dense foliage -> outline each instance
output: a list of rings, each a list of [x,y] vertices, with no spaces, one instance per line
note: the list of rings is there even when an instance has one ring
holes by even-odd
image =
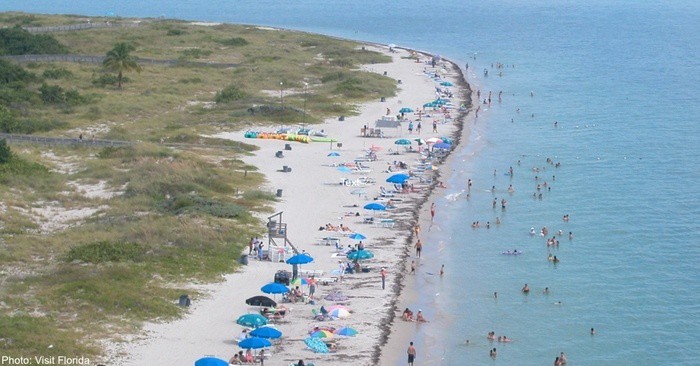
[[[8,28],[0,29],[0,55],[16,55],[39,54],[64,54],[68,53],[68,48],[58,42],[52,35],[42,34],[32,34],[19,27]]]

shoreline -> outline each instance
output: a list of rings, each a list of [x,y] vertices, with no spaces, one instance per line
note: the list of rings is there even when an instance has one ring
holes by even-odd
[[[415,282],[415,277],[408,276],[409,266],[408,260],[413,257],[413,249],[416,238],[414,234],[407,238],[404,262],[405,269],[403,278],[397,280],[399,289],[396,291],[390,329],[387,332],[386,339],[383,344],[376,346],[374,364],[390,365],[403,364],[405,355],[405,350],[419,332],[418,323],[399,321],[393,320],[400,317],[401,309],[408,304],[415,303],[419,295],[419,291]],[[457,125],[457,130],[453,132],[455,146],[441,163],[442,168],[454,165],[455,156],[454,151],[468,141],[468,137],[471,132],[467,123],[474,120],[472,95],[474,91],[467,80],[464,72],[456,62],[446,59],[459,74],[456,84],[459,88],[461,101],[465,104],[467,110],[460,113],[456,119]],[[434,184],[429,193],[415,209],[415,220],[421,228],[421,237],[425,237],[432,226],[432,222],[428,208],[430,203],[440,196],[441,191]],[[443,181],[448,181],[453,172],[442,170],[436,173],[436,177]],[[386,347],[387,351],[381,352],[380,347]],[[427,52],[411,50],[427,55]],[[403,306],[396,307],[400,302]]]
[[[415,197],[407,197],[396,211],[397,228],[364,227],[359,222],[345,223],[370,237],[367,243],[368,248],[378,254],[370,265],[375,270],[368,275],[347,276],[348,280],[329,286],[318,286],[317,295],[324,296],[329,287],[353,286],[342,290],[351,297],[350,307],[357,313],[346,320],[333,322],[355,327],[357,322],[368,323],[368,319],[375,319],[371,326],[356,325],[361,332],[357,337],[340,340],[339,352],[324,358],[310,352],[302,342],[305,332],[314,322],[308,313],[319,305],[292,305],[291,313],[295,319],[278,324],[286,338],[275,349],[269,364],[288,364],[301,358],[329,365],[342,364],[351,359],[361,364],[376,364],[390,352],[403,352],[403,347],[396,349],[386,347],[395,331],[397,303],[408,295],[410,287],[406,279],[406,267],[413,243],[412,228],[429,201],[435,197],[437,180],[442,175],[438,171],[429,186]],[[205,299],[197,299],[184,318],[170,323],[148,323],[140,334],[148,334],[135,344],[111,344],[110,355],[126,365],[147,362],[180,363],[190,357],[213,355],[227,360],[237,349],[234,340],[238,327],[233,320],[251,309],[242,304],[245,298],[260,294],[259,286],[271,281],[275,270],[291,268],[287,264],[252,260],[250,264],[233,273],[227,274],[223,282],[206,286],[209,296]],[[215,136],[254,143],[261,148],[253,156],[242,159],[258,167],[267,178],[267,188],[283,190],[282,199],[275,204],[275,210],[285,212],[284,219],[289,226],[289,235],[296,248],[305,250],[317,260],[309,266],[331,274],[336,259],[324,259],[323,247],[310,244],[327,232],[318,232],[311,220],[321,225],[332,220],[343,220],[349,205],[338,207],[340,185],[326,183],[317,189],[310,185],[332,178],[317,167],[328,162],[326,144],[294,144],[282,161],[274,157],[274,151],[283,150],[284,141],[244,139],[242,130]],[[421,72],[427,65],[400,57],[414,51],[423,58],[430,55],[424,52],[401,48],[395,53],[388,52],[388,46],[363,42],[366,46],[379,49],[395,59],[391,64],[364,65],[367,71],[378,72],[389,70],[389,76],[404,81],[397,95],[382,102],[370,102],[359,105],[360,113],[339,124],[335,119],[327,119],[323,124],[312,127],[325,128],[330,136],[337,136],[343,146],[335,149],[344,156],[366,150],[368,143],[382,145],[388,150],[379,152],[380,162],[369,163],[384,166],[391,159],[413,158],[412,153],[387,158],[385,153],[396,147],[390,142],[404,135],[403,131],[393,138],[371,139],[359,136],[357,132],[368,119],[382,116],[386,106],[416,106],[418,102],[433,95],[434,82]],[[466,119],[471,109],[471,90],[460,69],[454,62],[442,59],[451,68],[448,79],[455,84],[455,106],[465,102],[467,110],[459,113],[455,108],[451,113],[458,113],[446,126],[450,129],[440,135],[451,135],[457,144],[462,141]],[[377,288],[378,265],[389,268],[390,296]],[[319,199],[317,211],[305,216],[304,203],[310,188]],[[290,179],[276,168],[283,163],[306,174],[302,178]],[[192,334],[202,335],[206,327],[208,333],[197,342],[191,341]],[[379,182],[387,178],[378,171],[370,174]],[[440,167],[450,161],[449,156],[440,160]],[[363,296],[356,295],[356,288],[362,288]],[[348,244],[347,240],[341,239],[342,246]],[[218,323],[211,329],[214,318]],[[413,85],[419,86],[419,94]],[[376,185],[368,188],[376,191]]]

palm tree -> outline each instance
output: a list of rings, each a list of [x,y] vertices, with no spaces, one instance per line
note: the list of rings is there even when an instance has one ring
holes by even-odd
[[[123,72],[133,70],[137,72],[141,72],[141,66],[136,62],[136,58],[130,55],[131,50],[132,51],[136,49],[133,45],[126,43],[117,43],[114,48],[107,53],[105,58],[103,61],[103,65],[107,70],[118,73],[118,88],[122,90],[122,76]]]

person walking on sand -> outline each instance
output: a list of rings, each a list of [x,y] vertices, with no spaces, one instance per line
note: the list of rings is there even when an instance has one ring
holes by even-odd
[[[410,272],[411,274],[415,274],[416,272],[416,265],[415,260],[412,260],[411,264],[411,268]]]
[[[442,263],[439,273],[439,275],[442,277],[444,274],[445,265],[443,264]]]
[[[415,243],[416,257],[419,258],[421,257],[422,245],[422,243],[420,239],[417,239],[419,240]]]
[[[435,213],[435,203],[432,203],[430,208],[431,220],[432,221],[434,221]]]
[[[411,341],[407,350],[408,360],[408,364],[409,366],[413,366],[414,364],[414,360],[416,356],[416,350],[414,346],[414,343]]]
[[[381,278],[382,287],[383,291],[385,289],[385,285],[386,275],[387,274],[386,269],[385,267],[382,267],[380,272]]]

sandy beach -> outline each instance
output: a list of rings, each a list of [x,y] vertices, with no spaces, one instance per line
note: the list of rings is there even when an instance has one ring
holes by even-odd
[[[316,130],[322,130],[337,142],[292,143],[280,140],[244,138],[244,131],[223,131],[215,136],[257,145],[261,148],[244,161],[261,169],[267,180],[263,190],[282,193],[274,212],[282,212],[282,222],[287,225],[287,236],[293,247],[312,256],[315,261],[301,266],[302,278],[309,271],[314,271],[319,282],[313,302],[283,303],[288,310],[285,316],[271,322],[284,335],[267,351],[266,365],[288,365],[301,359],[318,365],[373,364],[395,364],[404,357],[408,338],[415,330],[415,323],[400,321],[401,310],[410,305],[412,283],[409,274],[414,240],[413,228],[420,218],[421,228],[430,226],[429,195],[440,178],[441,171],[437,159],[421,163],[418,144],[414,139],[447,136],[458,141],[466,111],[457,111],[470,92],[455,64],[442,60],[433,68],[427,55],[420,54],[420,62],[408,58],[411,51],[374,45],[370,47],[393,57],[393,64],[364,65],[365,70],[384,74],[400,82],[398,96],[360,105],[356,116],[329,119],[320,125],[308,126]],[[110,354],[106,364],[131,365],[159,364],[191,365],[199,358],[210,355],[227,360],[240,350],[236,341],[243,328],[235,320],[245,313],[259,313],[260,308],[245,305],[245,298],[263,294],[259,288],[273,280],[276,270],[292,271],[291,265],[278,261],[279,249],[271,249],[269,254],[275,261],[260,261],[252,257],[239,271],[224,276],[221,282],[196,288],[207,296],[194,298],[186,316],[174,322],[146,324],[141,336],[125,338],[123,342],[108,344]],[[422,131],[409,133],[407,120],[398,128],[383,128],[384,138],[363,136],[363,126],[374,127],[375,121],[387,115],[395,116],[401,108],[422,109],[423,104],[436,98],[436,87],[452,91],[448,120],[439,112],[428,111],[429,116],[421,115]],[[375,254],[373,259],[361,262],[367,272],[339,275],[339,261],[347,262],[334,243],[345,249],[359,242],[347,237],[350,233],[360,233],[368,238],[361,241],[365,248]],[[348,325],[360,333],[353,337],[334,336],[336,351],[329,353],[315,353],[303,343],[316,326],[340,328]],[[314,318],[312,310],[333,305],[325,296],[339,290],[350,299],[343,304],[351,310],[350,317],[321,321]],[[390,191],[395,187],[385,181],[390,175],[401,172],[415,175],[408,181],[416,191],[408,193],[394,193],[392,197],[381,197],[380,187]],[[387,204],[391,198],[394,208],[376,213],[362,208],[372,201]],[[382,289],[380,270],[384,266],[387,270],[386,288]],[[400,138],[412,141],[410,148],[394,144]],[[406,117],[417,125],[418,113],[406,113]],[[321,230],[328,224],[338,228],[342,223],[346,230]],[[271,132],[272,128],[254,126],[250,129]],[[265,224],[271,213],[258,215]],[[439,83],[448,81],[456,86],[447,88]],[[437,133],[432,132],[432,120],[437,121]],[[374,151],[377,160],[367,158],[369,151]],[[267,251],[269,238],[261,237]],[[431,78],[436,71],[441,80]],[[303,292],[308,292],[308,286],[300,286]],[[285,150],[285,144],[290,144],[291,150]],[[280,303],[283,296],[275,295]],[[284,157],[276,156],[280,150]]]

